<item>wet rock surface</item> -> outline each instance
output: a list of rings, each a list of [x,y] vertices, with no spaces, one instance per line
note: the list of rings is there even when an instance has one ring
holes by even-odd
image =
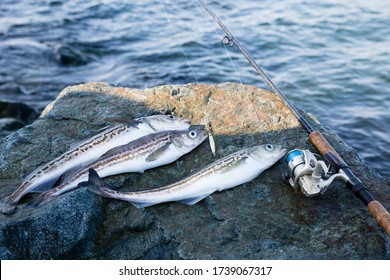
[[[6,136],[28,124],[31,124],[39,115],[34,109],[22,103],[14,103],[10,102],[0,101],[0,140]]]
[[[84,188],[62,195],[44,207],[35,209],[27,208],[23,202],[12,215],[0,215],[0,259],[7,259],[374,259],[389,259],[390,242],[360,201],[340,182],[336,182],[324,195],[310,198],[295,192],[282,180],[282,175],[287,169],[283,159],[249,183],[212,195],[192,206],[175,203],[166,203],[139,210],[128,203],[100,197]],[[308,139],[306,133],[280,99],[270,92],[255,87],[230,83],[214,85],[171,85],[142,90],[112,87],[104,83],[89,83],[65,88],[53,103],[49,105],[35,122],[20,129],[2,140],[0,144],[0,197],[4,198],[19,187],[22,176],[63,153],[74,143],[96,134],[98,130],[109,124],[105,119],[114,117],[133,118],[159,113],[169,113],[188,118],[195,124],[204,124],[213,130],[217,146],[217,159],[243,148],[264,143],[282,144],[289,150],[296,148],[316,151]],[[126,174],[104,179],[114,188],[122,191],[150,189],[174,182],[205,166],[215,160],[206,142],[174,163],[139,174]],[[333,132],[303,113],[315,128],[321,131],[361,179],[369,186],[371,192],[388,210],[390,205],[390,185],[387,180],[363,164],[353,148],[347,145]]]

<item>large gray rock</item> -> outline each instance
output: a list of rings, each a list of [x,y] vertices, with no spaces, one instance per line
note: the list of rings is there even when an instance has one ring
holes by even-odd
[[[35,110],[27,105],[22,103],[18,103],[10,102],[0,101],[0,119],[5,118],[11,118],[16,119],[26,124],[29,124],[33,122],[38,116],[38,115]]]
[[[31,124],[39,115],[35,111],[35,110],[25,104],[21,103],[16,103],[10,102],[0,101],[0,140],[6,136],[19,129],[27,124]]]
[[[93,258],[104,259],[389,259],[390,241],[360,201],[338,181],[324,195],[312,198],[296,193],[282,180],[282,173],[287,170],[286,163],[282,160],[251,182],[223,192],[214,194],[193,206],[176,203],[167,203],[138,210],[129,203],[100,197],[82,189],[62,195],[44,207],[36,209],[25,208],[22,203],[11,216],[0,215],[0,258],[7,259],[89,259]],[[19,187],[22,175],[65,152],[72,144],[91,136],[107,124],[105,118],[120,117],[132,118],[159,113],[171,113],[191,119],[193,124],[205,124],[213,129],[217,144],[217,159],[242,148],[267,142],[284,145],[289,150],[296,148],[316,151],[308,140],[306,133],[278,97],[267,91],[250,86],[229,83],[217,85],[186,85],[164,86],[142,90],[112,87],[104,83],[90,83],[66,88],[35,122],[6,137],[0,144],[0,198],[4,197]],[[143,174],[127,174],[104,179],[114,188],[123,191],[153,188],[174,182],[215,160],[206,142],[192,152],[169,165],[147,171]],[[305,114],[314,127],[320,129],[361,179],[368,185],[373,195],[389,209],[390,186],[388,181],[362,163],[355,151],[330,130],[321,126],[315,119]]]

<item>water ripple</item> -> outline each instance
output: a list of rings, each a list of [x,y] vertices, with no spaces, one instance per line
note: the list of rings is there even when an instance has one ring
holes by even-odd
[[[0,9],[0,98],[24,102],[40,110],[47,104],[66,86],[89,81],[104,81],[116,85],[143,88],[162,84],[196,82],[191,67],[201,83],[240,82],[266,87],[235,48],[229,48],[229,56],[219,42],[222,32],[195,1],[180,1],[161,0],[167,13],[163,11],[160,0],[135,1],[111,0],[72,1],[58,0],[3,0]],[[343,139],[355,148],[367,163],[390,179],[390,164],[389,159],[390,103],[389,87],[390,81],[390,39],[389,35],[390,19],[390,1],[371,0],[369,4],[362,0],[329,0],[309,1],[303,0],[221,1],[207,0],[209,4],[279,87],[300,107],[317,115],[319,119],[337,131]],[[239,73],[239,77],[230,62],[230,55]],[[182,48],[186,53],[189,63],[183,54]]]

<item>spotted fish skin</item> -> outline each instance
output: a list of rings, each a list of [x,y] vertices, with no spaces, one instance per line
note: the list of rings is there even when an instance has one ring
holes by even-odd
[[[192,150],[202,143],[208,136],[203,126],[193,126],[188,130],[165,131],[151,134],[140,138],[127,144],[115,148],[109,151],[98,159],[79,169],[72,174],[69,178],[65,178],[63,183],[57,187],[43,193],[30,202],[27,206],[34,207],[46,204],[59,195],[77,188],[79,183],[83,182],[88,180],[88,171],[91,167],[97,171],[100,177],[104,177],[119,174],[133,172],[142,172],[145,170],[171,163]]]
[[[23,181],[20,187],[12,194],[4,199],[0,204],[0,212],[6,214],[11,214],[22,197],[28,193],[33,192],[41,192],[50,188],[58,179],[63,174],[88,163],[98,158],[112,148],[122,145],[146,135],[160,131],[173,130],[173,129],[184,130],[190,128],[190,120],[168,115],[153,115],[155,116],[144,117],[132,120],[122,121],[123,123],[108,128],[94,136],[84,141],[53,160],[39,167],[27,176]]]
[[[175,183],[160,188],[149,190],[134,192],[121,192],[112,190],[93,170],[90,170],[90,177],[88,182],[84,185],[88,186],[89,190],[102,196],[131,202],[134,206],[139,208],[146,207],[161,203],[176,201],[191,205],[196,203],[214,192],[229,189],[252,180],[265,170],[274,164],[285,155],[286,149],[278,145],[272,145],[268,144],[253,147],[242,150],[220,159],[188,177]]]

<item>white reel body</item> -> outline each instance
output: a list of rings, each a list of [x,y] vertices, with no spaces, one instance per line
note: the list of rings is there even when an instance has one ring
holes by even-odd
[[[290,173],[288,181],[295,191],[300,191],[304,194],[309,197],[317,195],[320,193],[322,194],[326,191],[333,180],[338,178],[346,181],[348,178],[342,173],[330,174],[330,167],[327,166],[324,161],[317,159],[314,154],[307,150],[292,150],[287,155],[287,161]]]

